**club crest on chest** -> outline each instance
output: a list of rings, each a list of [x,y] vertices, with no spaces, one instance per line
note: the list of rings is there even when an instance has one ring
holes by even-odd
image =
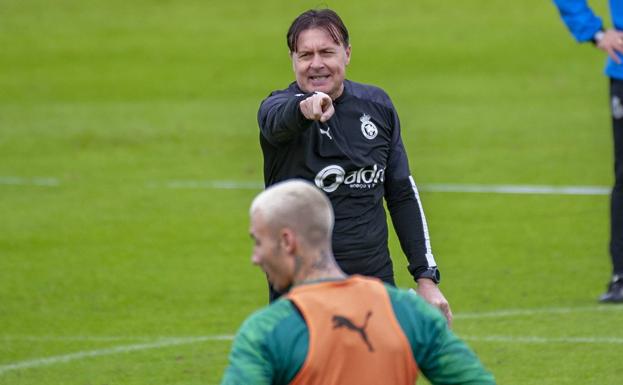
[[[374,139],[377,135],[378,134],[378,130],[375,124],[370,120],[370,116],[364,113],[360,118],[361,123],[362,121],[361,128],[362,133],[367,139],[371,140]]]

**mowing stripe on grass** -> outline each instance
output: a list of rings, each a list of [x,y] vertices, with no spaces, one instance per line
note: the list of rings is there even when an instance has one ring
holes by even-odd
[[[213,336],[179,338],[172,338],[148,343],[129,345],[125,345],[108,348],[87,351],[83,351],[62,355],[23,361],[10,364],[0,365],[0,375],[10,371],[45,366],[73,361],[91,357],[97,357],[122,353],[160,348],[179,345],[190,344],[208,341],[229,341],[234,337],[230,335],[215,335]]]

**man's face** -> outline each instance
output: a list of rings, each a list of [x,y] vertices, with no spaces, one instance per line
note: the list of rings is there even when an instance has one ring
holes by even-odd
[[[286,253],[280,241],[279,237],[263,220],[261,212],[256,211],[251,216],[250,234],[254,242],[253,252],[251,257],[252,263],[259,266],[266,274],[269,281],[277,291],[285,291],[291,286],[293,281],[294,259]]]
[[[297,52],[290,52],[297,83],[302,90],[306,92],[320,91],[329,95],[334,100],[342,94],[346,67],[350,60],[351,48],[335,43],[328,32],[324,29],[318,28],[313,28],[302,31],[297,39]]]

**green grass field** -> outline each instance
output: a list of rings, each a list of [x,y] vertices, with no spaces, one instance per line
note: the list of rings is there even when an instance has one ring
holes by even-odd
[[[247,314],[267,303],[264,274],[250,264],[247,209],[263,176],[255,115],[261,98],[293,80],[285,42],[286,27],[297,14],[320,3],[309,1],[238,2],[143,0],[136,1],[0,0],[0,385],[219,384],[233,335]],[[549,1],[470,0],[461,2],[360,0],[325,4],[340,12],[351,32],[353,56],[347,77],[386,88],[401,115],[404,139],[429,222],[433,249],[444,276],[442,287],[456,314],[454,330],[466,339],[501,384],[620,384],[623,306],[599,306],[596,301],[609,278],[607,195],[516,194],[441,192],[429,187],[440,184],[479,185],[610,186],[611,182],[611,137],[607,105],[607,81],[602,74],[603,56],[595,48],[575,44]],[[390,240],[399,285],[412,285],[394,234]],[[237,189],[218,188],[217,180],[241,183]],[[606,1],[593,1],[596,10],[606,16]]]

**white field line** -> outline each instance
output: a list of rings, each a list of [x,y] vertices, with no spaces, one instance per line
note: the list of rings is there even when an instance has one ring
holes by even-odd
[[[459,313],[453,316],[456,319],[472,319],[495,318],[525,316],[548,314],[565,314],[587,312],[623,312],[623,306],[611,305],[594,305],[596,306],[578,307],[543,308],[539,309],[511,309],[486,312],[473,312]]]
[[[36,186],[55,187],[60,185],[60,181],[56,178],[50,177],[35,177],[29,178],[9,176],[0,176],[0,185],[9,185],[20,186],[27,185]]]
[[[231,341],[234,335],[213,335],[211,336],[185,337],[159,337],[157,341],[130,345],[123,345],[114,347],[73,353],[29,360],[8,364],[0,365],[0,375],[10,371],[51,365],[73,361],[91,357],[103,356],[136,351],[154,349],[177,345],[190,344],[208,341]],[[474,319],[512,317],[548,314],[560,314],[590,312],[616,312],[623,311],[623,306],[609,305],[598,305],[596,306],[584,307],[521,309],[511,309],[477,313],[460,313],[455,315],[455,319]],[[619,337],[548,337],[526,336],[460,336],[467,341],[487,342],[522,343],[577,343],[600,344],[623,344],[623,338]],[[154,337],[104,336],[1,336],[0,340],[9,341],[31,341],[35,342],[54,341],[110,341],[155,339]]]
[[[217,335],[213,336],[194,337],[176,338],[171,338],[150,343],[137,344],[133,345],[125,345],[102,349],[78,352],[62,355],[23,361],[4,365],[0,365],[0,376],[10,371],[40,367],[69,362],[91,357],[97,357],[137,351],[154,349],[172,346],[197,343],[208,341],[229,341],[233,339],[234,335]],[[562,337],[554,338],[530,336],[461,336],[465,341],[482,342],[521,343],[538,344],[561,343],[570,343],[575,344],[579,343],[598,344],[623,344],[623,338],[611,337]],[[93,340],[91,337],[87,340]]]
[[[216,335],[212,336],[176,338],[171,338],[148,343],[128,345],[124,345],[108,348],[77,352],[68,354],[35,359],[18,362],[10,364],[0,365],[0,375],[10,371],[51,365],[73,361],[91,357],[96,357],[136,351],[147,350],[179,345],[190,344],[208,341],[215,341],[230,340],[234,337],[230,335]]]
[[[211,189],[234,190],[264,190],[264,184],[260,182],[242,181],[214,180],[171,180],[160,183],[154,182],[149,185],[151,187],[164,187],[172,189]]]
[[[548,337],[526,336],[459,336],[466,341],[483,342],[492,342],[515,343],[549,344],[554,343],[575,344],[579,343],[596,344],[623,344],[623,338],[613,337]]]
[[[81,336],[80,335],[74,336],[49,336],[43,335],[39,336],[27,335],[12,335],[10,336],[0,336],[0,341],[23,341],[46,342],[70,342],[74,341],[81,342],[108,342],[121,341],[132,342],[130,341],[144,342],[165,340],[175,338],[195,338],[193,337],[181,337],[159,336],[150,336],[152,337],[144,336],[87,336],[89,335]]]
[[[557,195],[608,195],[610,192],[610,188],[602,186],[561,186],[539,185],[496,185],[474,184],[426,184],[422,186],[422,191],[437,192],[479,193],[516,194],[534,194]]]
[[[483,184],[423,184],[418,187],[420,191],[429,192],[474,193],[512,194],[555,195],[607,195],[611,192],[609,187],[601,186],[565,186],[543,185],[505,185]],[[150,188],[163,187],[173,189],[208,189],[231,190],[261,190],[265,187],[261,182],[222,180],[170,180],[168,181],[147,183]],[[61,181],[57,178],[51,177],[34,177],[30,178],[10,176],[0,176],[0,185],[27,186],[37,186],[56,187],[61,185]]]
[[[433,192],[477,193],[513,194],[560,195],[608,195],[611,188],[603,186],[564,186],[542,185],[499,185],[477,184],[423,184],[418,187],[420,191]],[[208,180],[172,180],[161,183],[151,183],[149,187],[155,187],[162,186],[172,189],[211,189],[234,190],[262,190],[264,187],[262,183],[258,182],[219,180],[212,181]]]

